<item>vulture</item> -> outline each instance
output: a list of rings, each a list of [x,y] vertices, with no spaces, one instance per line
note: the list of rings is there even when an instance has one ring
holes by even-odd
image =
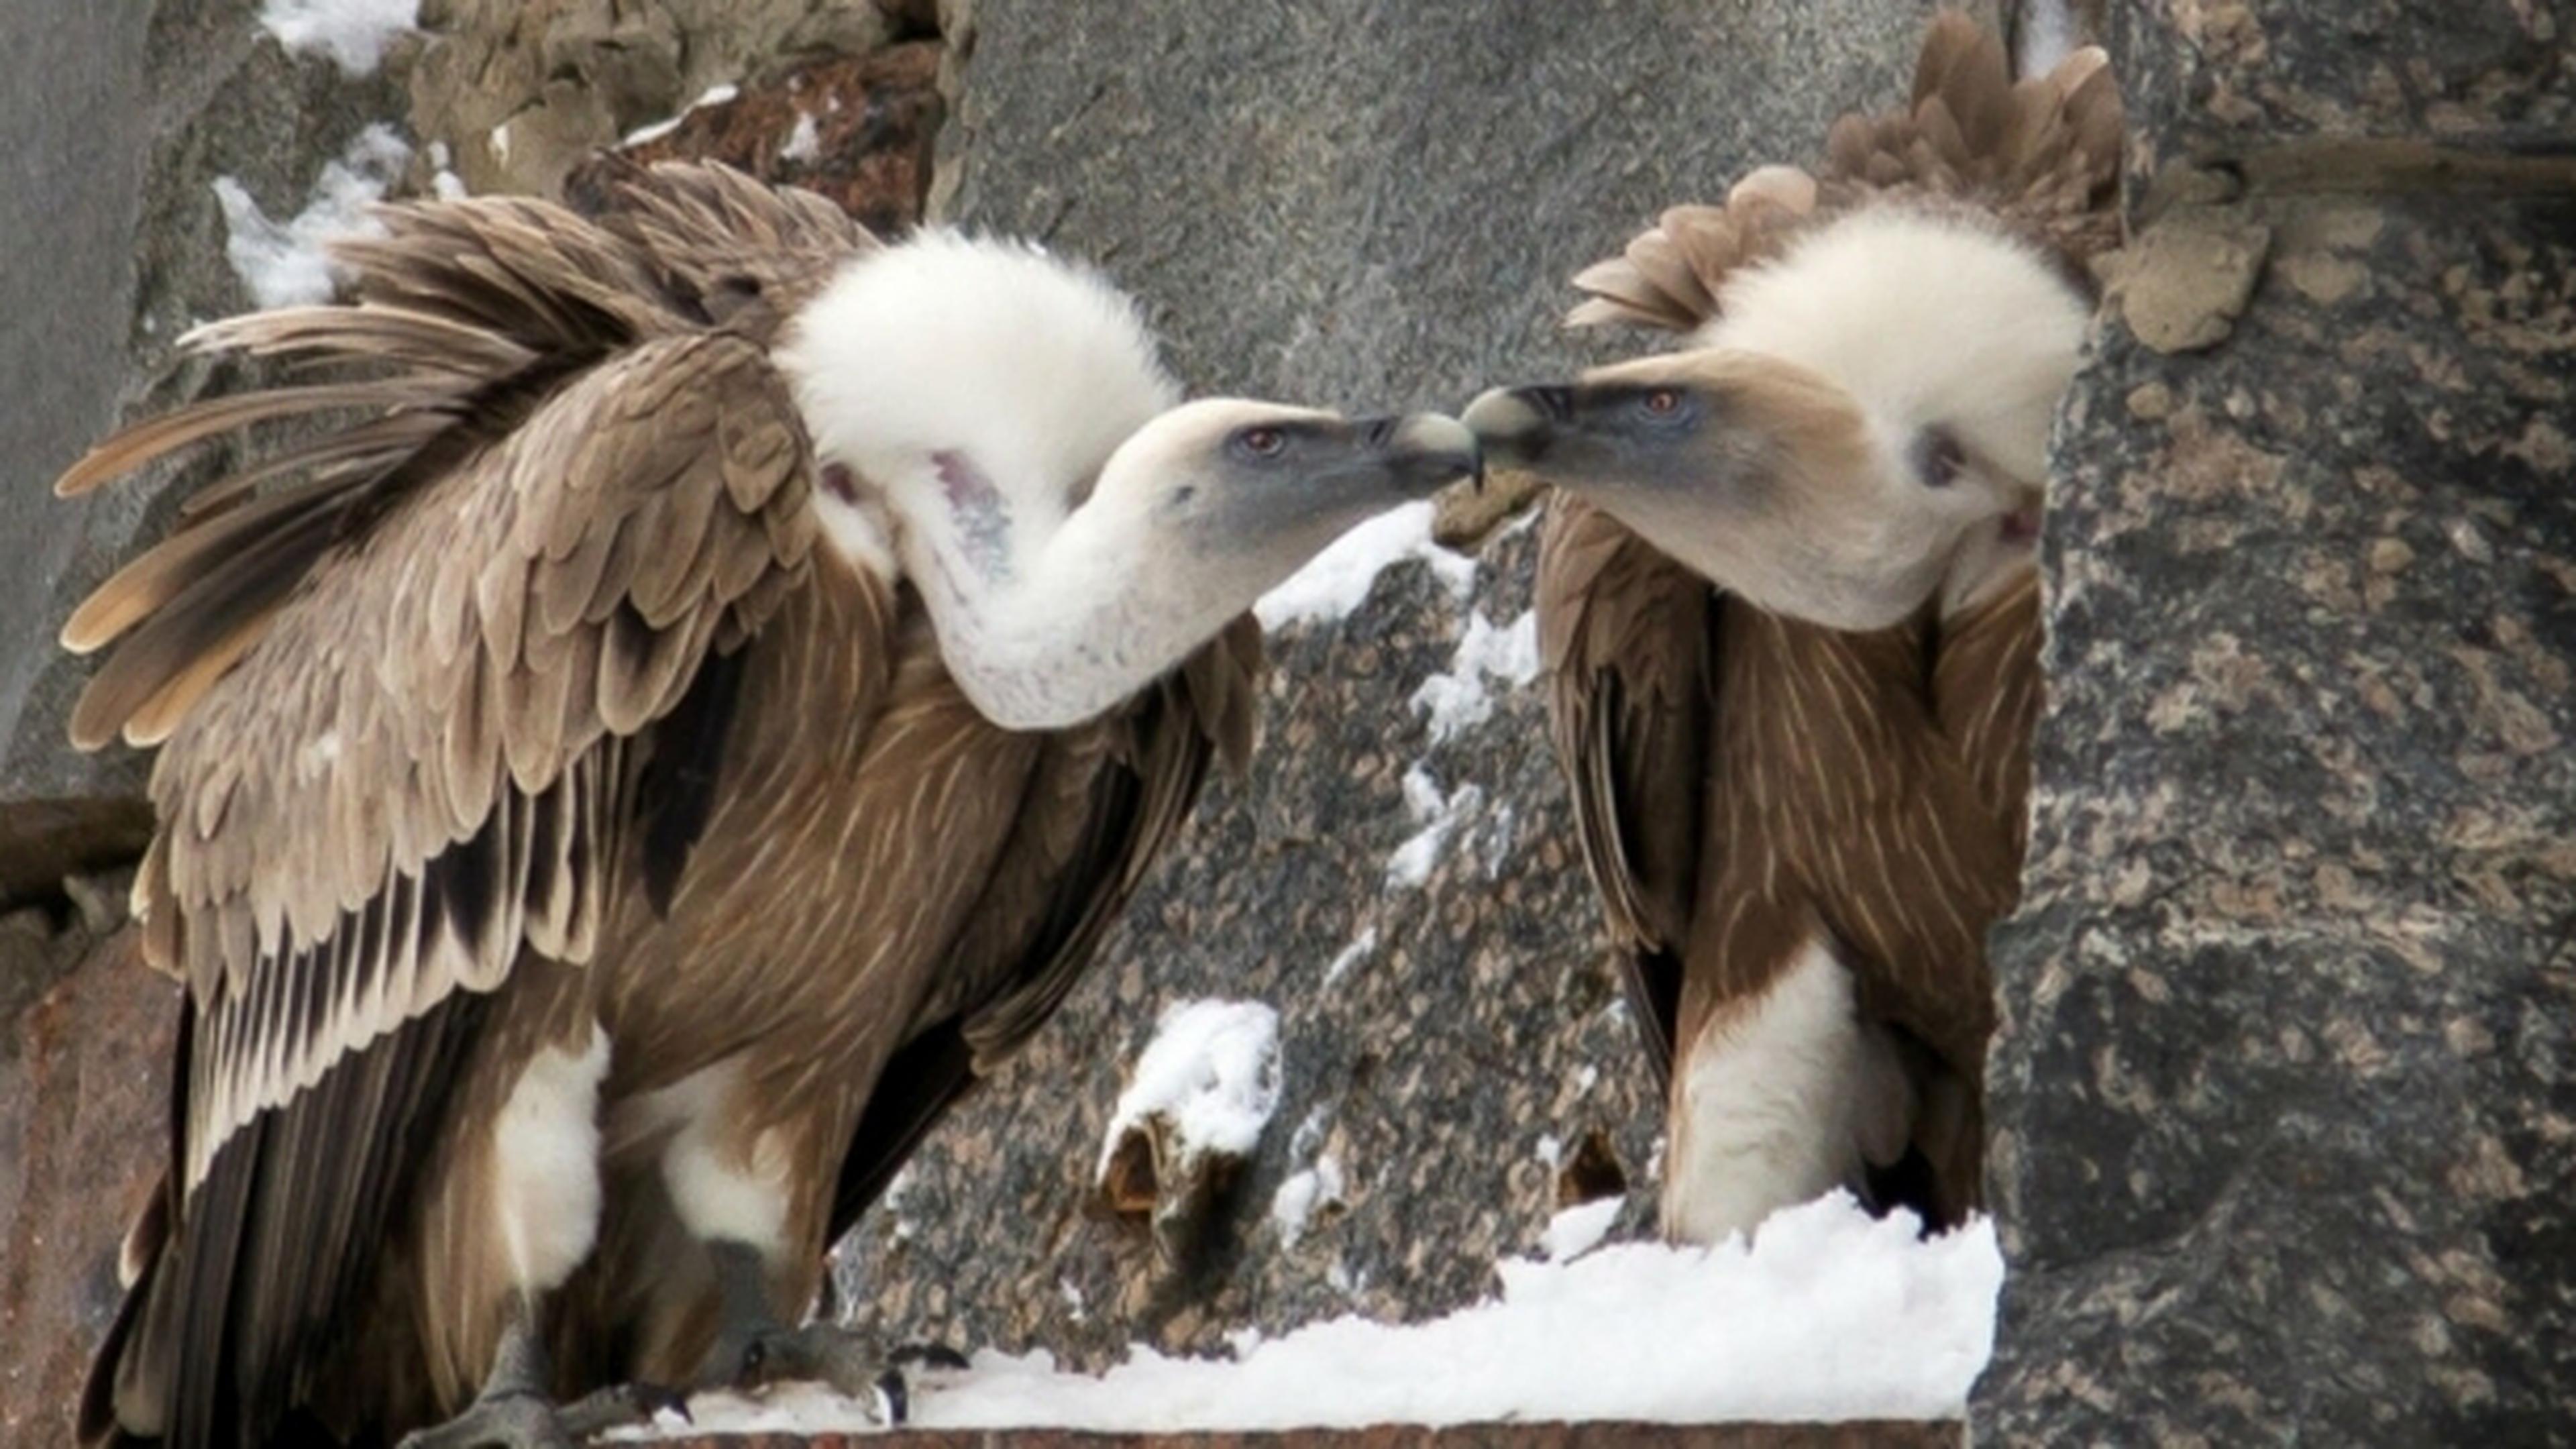
[[[1711,1242],[1840,1185],[1876,1209],[1910,1207],[1930,1230],[1955,1225],[1982,1201],[1984,1051],[1995,1017],[1984,938],[2017,897],[2042,627],[2035,555],[2053,414],[2076,366],[2093,307],[2087,257],[2116,242],[2121,106],[2102,51],[2088,48],[2015,85],[1998,42],[1955,11],[1932,23],[1904,110],[1837,121],[1820,169],[1757,169],[1716,205],[1673,208],[1616,258],[1580,272],[1570,325],[1630,321],[1686,334],[1678,349],[1590,370],[1571,382],[1487,391],[1465,413],[1491,461],[1527,468],[1552,484],[1535,592],[1554,747],[1574,798],[1579,836],[1669,1108],[1661,1226],[1675,1240]]]
[[[68,496],[194,443],[295,420],[302,437],[194,495],[173,535],[100,586],[62,630],[72,651],[107,649],[71,720],[77,743],[154,745],[157,828],[133,890],[146,957],[185,983],[166,1181],[126,1240],[127,1291],[78,1410],[91,1444],[560,1444],[653,1398],[612,1386],[732,1382],[738,1371],[844,1376],[850,1336],[792,1324],[816,1295],[824,1253],[948,1106],[1048,1018],[1218,759],[1239,763],[1253,743],[1261,639],[1249,605],[1350,525],[1476,469],[1472,435],[1442,415],[1366,418],[1230,398],[1183,401],[1136,306],[1096,274],[1023,244],[934,230],[882,243],[821,198],[711,166],[629,167],[601,216],[501,196],[398,205],[341,249],[349,300],[211,323],[189,345],[281,360],[288,382],[145,420],[97,446],[58,482]]]

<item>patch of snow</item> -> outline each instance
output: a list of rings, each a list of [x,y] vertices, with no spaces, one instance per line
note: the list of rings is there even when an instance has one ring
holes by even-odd
[[[2003,1265],[1990,1220],[1924,1241],[1906,1213],[1874,1220],[1844,1193],[1774,1214],[1748,1243],[1738,1235],[1714,1247],[1619,1242],[1563,1262],[1517,1259],[1499,1264],[1500,1296],[1429,1323],[1397,1327],[1347,1315],[1248,1345],[1236,1360],[1172,1358],[1138,1345],[1123,1364],[1098,1377],[1058,1373],[1049,1354],[976,1353],[969,1371],[912,1396],[912,1425],[933,1430],[1047,1426],[1118,1433],[1603,1420],[1685,1423],[1954,1418],[1989,1355]],[[815,1389],[785,1388],[760,1401],[710,1394],[693,1400],[694,1433],[843,1431],[868,1425],[866,1408]]]
[[[1553,1214],[1542,1236],[1541,1248],[1549,1262],[1558,1263],[1578,1257],[1598,1245],[1616,1218],[1624,1202],[1621,1196],[1608,1196],[1563,1209]]]
[[[819,131],[813,116],[801,109],[789,136],[778,152],[779,159],[808,163],[820,155]]]
[[[1367,1279],[1365,1272],[1354,1272],[1345,1261],[1337,1258],[1327,1271],[1326,1276],[1327,1285],[1344,1296],[1355,1298],[1364,1289]]]
[[[1451,836],[1465,817],[1482,803],[1482,789],[1470,783],[1444,794],[1435,778],[1418,762],[1409,768],[1402,783],[1408,813],[1420,828],[1390,855],[1385,877],[1388,888],[1419,888],[1428,880]]]
[[[1489,675],[1517,688],[1534,681],[1540,669],[1535,612],[1527,609],[1507,627],[1495,628],[1480,611],[1471,609],[1448,671],[1428,677],[1410,698],[1412,708],[1429,716],[1430,743],[1438,745],[1491,717],[1494,703],[1484,681]]]
[[[1341,1168],[1335,1159],[1328,1155],[1317,1158],[1312,1166],[1289,1175],[1274,1193],[1269,1215],[1285,1246],[1293,1249],[1302,1237],[1313,1214],[1319,1208],[1340,1201],[1345,1184]]]
[[[902,1204],[912,1184],[911,1165],[907,1164],[897,1170],[881,1193],[878,1202],[891,1224],[893,1237],[899,1241],[908,1241],[915,1236],[917,1227],[914,1221],[903,1213]]]
[[[1578,1093],[1589,1093],[1597,1085],[1599,1078],[1599,1070],[1596,1065],[1586,1064],[1577,1072],[1576,1083]]]
[[[426,149],[426,159],[433,170],[430,182],[432,194],[442,200],[457,200],[469,195],[468,188],[452,169],[452,154],[444,141],[432,141]]]
[[[293,54],[325,51],[344,75],[355,77],[373,73],[392,38],[416,28],[418,0],[266,0],[258,21]]]
[[[1248,1156],[1277,1106],[1281,1090],[1277,1012],[1259,1002],[1195,1000],[1169,1006],[1159,1018],[1155,1036],[1137,1060],[1130,1083],[1120,1097],[1107,1130],[1096,1171],[1105,1171],[1125,1134],[1157,1116],[1166,1123],[1183,1160],[1204,1153]]]
[[[1059,1277],[1059,1291],[1067,1306],[1069,1321],[1079,1324],[1087,1320],[1087,1309],[1085,1297],[1076,1283],[1069,1277]]]
[[[1372,954],[1378,945],[1378,931],[1372,923],[1329,961],[1323,974],[1322,984],[1326,991],[1336,987],[1352,968]]]
[[[1494,812],[1488,829],[1483,832],[1486,843],[1486,875],[1489,880],[1499,880],[1517,838],[1517,808],[1506,801]]]
[[[1541,1134],[1535,1146],[1535,1155],[1552,1173],[1562,1164],[1563,1146],[1559,1138],[1552,1134]]]
[[[732,84],[720,84],[710,88],[675,115],[665,120],[644,126],[625,135],[619,143],[621,147],[632,147],[656,140],[671,133],[695,110],[732,102],[739,94],[739,88]]]
[[[1406,559],[1421,559],[1453,596],[1464,599],[1474,583],[1477,561],[1436,544],[1430,537],[1435,508],[1428,500],[1420,500],[1397,507],[1350,530],[1258,601],[1254,611],[1265,630],[1277,630],[1296,623],[1332,623],[1350,615],[1365,602],[1379,573]]]
[[[259,308],[328,302],[335,286],[325,244],[340,236],[382,234],[365,208],[382,197],[410,158],[410,148],[388,125],[370,125],[350,142],[340,158],[325,163],[302,210],[284,223],[270,219],[242,185],[230,176],[217,177],[212,185],[227,228],[226,257]]]

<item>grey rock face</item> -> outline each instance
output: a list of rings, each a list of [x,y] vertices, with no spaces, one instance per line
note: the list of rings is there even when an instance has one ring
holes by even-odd
[[[1652,4],[1603,9],[1548,0],[1387,6],[1335,0],[1241,7],[1177,3],[1083,6],[977,0],[974,56],[941,153],[957,170],[951,214],[979,225],[1036,235],[1101,265],[1149,300],[1180,374],[1195,387],[1348,402],[1458,405],[1492,379],[1562,369],[1573,354],[1556,327],[1572,271],[1613,251],[1664,206],[1717,194],[1752,163],[1816,151],[1830,118],[1862,97],[1898,97],[1929,5],[1890,0],[1834,0],[1791,6]]]
[[[11,258],[0,293],[16,323],[0,339],[0,372],[12,400],[0,419],[0,528],[10,565],[0,583],[0,810],[0,900],[140,849],[131,800],[141,791],[142,760],[122,749],[85,757],[65,743],[64,721],[87,669],[54,647],[53,634],[81,596],[164,527],[175,469],[68,504],[51,497],[51,478],[130,409],[161,410],[198,394],[213,375],[203,363],[175,365],[170,344],[191,325],[250,305],[225,253],[226,227],[212,183],[233,176],[270,217],[290,217],[303,207],[316,176],[372,120],[395,112],[383,77],[351,82],[323,57],[292,58],[254,24],[248,0],[109,7],[30,0],[0,18],[0,110],[28,170],[0,202],[0,241]],[[188,476],[211,476],[212,459]]]
[[[1998,1362],[1980,1389],[1979,1427],[2003,1442],[2541,1443],[2565,1434],[2576,1369],[2576,849],[2576,492],[2570,492],[2570,387],[2576,387],[2576,168],[2506,154],[2524,126],[2566,127],[2565,33],[2501,7],[2363,5],[2335,19],[2286,4],[2171,19],[2124,7],[2113,35],[2154,168],[2142,195],[2184,198],[2154,214],[2143,239],[2223,230],[2268,241],[2248,306],[2199,351],[2158,352],[2113,320],[2062,424],[2050,530],[2052,707],[2041,733],[2027,901],[1997,942],[2008,1026],[1995,1052],[1998,1210],[2013,1267]],[[2310,135],[2348,130],[2445,144],[2471,185],[2433,188],[2415,152]],[[2189,174],[2188,159],[2243,156],[2246,185]]]

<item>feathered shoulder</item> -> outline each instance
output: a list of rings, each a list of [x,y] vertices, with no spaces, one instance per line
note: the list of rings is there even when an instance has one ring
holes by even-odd
[[[2001,40],[1958,11],[1937,15],[1920,52],[1908,104],[1878,115],[1846,114],[1829,129],[1824,162],[1813,172],[1784,164],[1760,167],[1731,188],[1723,204],[1675,206],[1629,243],[1622,255],[1587,267],[1573,282],[1588,297],[1567,314],[1569,327],[1619,323],[1688,332],[1714,318],[1725,282],[1735,270],[1766,260],[1812,226],[1858,208],[1891,200],[1934,209],[1974,210],[2059,256],[2074,277],[2092,255],[2120,244],[2116,198],[2124,123],[2118,87],[2100,47],[2081,47],[2042,75],[2014,82]]]

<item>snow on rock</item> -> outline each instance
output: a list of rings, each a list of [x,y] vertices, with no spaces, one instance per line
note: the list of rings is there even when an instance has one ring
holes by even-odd
[[[1259,1002],[1198,1000],[1174,1004],[1160,1015],[1154,1037],[1139,1058],[1106,1131],[1097,1171],[1106,1173],[1121,1141],[1156,1117],[1165,1124],[1164,1143],[1182,1162],[1207,1153],[1248,1156],[1277,1105],[1281,1091],[1277,1012]]]
[[[1577,1257],[1598,1245],[1614,1222],[1625,1200],[1615,1195],[1597,1199],[1560,1210],[1553,1215],[1542,1237],[1541,1248],[1549,1262],[1561,1262]]]
[[[730,103],[739,96],[739,88],[732,84],[719,84],[708,89],[679,113],[665,120],[644,126],[625,135],[620,142],[621,147],[632,147],[656,140],[676,130],[689,114],[698,109]]]
[[[1427,500],[1400,506],[1350,530],[1258,601],[1255,612],[1265,630],[1277,630],[1294,623],[1336,622],[1363,605],[1379,573],[1404,559],[1421,559],[1453,596],[1464,598],[1475,582],[1476,560],[1438,545],[1430,537],[1435,507]]]
[[[1317,1209],[1340,1202],[1346,1183],[1339,1162],[1329,1155],[1318,1157],[1311,1166],[1289,1175],[1274,1192],[1269,1215],[1285,1246],[1294,1249]]]
[[[380,234],[380,227],[366,214],[367,205],[382,198],[410,158],[410,148],[390,127],[371,124],[352,140],[340,158],[325,163],[304,209],[284,223],[270,219],[241,184],[228,175],[214,179],[213,187],[227,227],[226,256],[259,308],[328,302],[335,288],[325,243],[340,236]]]
[[[1537,677],[1539,666],[1535,610],[1525,610],[1512,624],[1497,629],[1478,611],[1471,609],[1449,671],[1429,676],[1410,698],[1412,708],[1427,715],[1431,744],[1441,744],[1492,717],[1493,701],[1485,682],[1489,676],[1513,687],[1525,686]]]
[[[1377,948],[1379,941],[1377,927],[1372,923],[1329,961],[1323,974],[1322,985],[1327,991],[1336,987],[1351,969],[1369,957]]]
[[[799,110],[789,136],[777,152],[779,160],[811,162],[820,156],[819,130],[813,114]]]
[[[1843,1193],[1773,1215],[1748,1244],[1738,1235],[1713,1248],[1621,1242],[1560,1263],[1526,1259],[1499,1264],[1500,1297],[1425,1324],[1397,1327],[1347,1315],[1243,1346],[1235,1360],[1175,1359],[1138,1345],[1125,1363],[1097,1377],[1058,1373],[1044,1350],[1021,1357],[983,1350],[966,1373],[912,1395],[913,1426],[967,1429],[1043,1426],[1121,1433],[1607,1419],[1675,1423],[1955,1418],[1990,1349],[2003,1264],[1990,1220],[1924,1241],[1907,1214],[1874,1219]],[[694,1432],[842,1431],[869,1426],[866,1408],[816,1391],[788,1388],[760,1401],[710,1394],[693,1401]]]
[[[1464,818],[1482,803],[1482,789],[1472,784],[1461,784],[1456,790],[1444,793],[1435,778],[1418,762],[1409,768],[1401,783],[1408,812],[1419,828],[1390,855],[1385,877],[1388,888],[1421,888],[1436,867],[1450,838]]]
[[[266,0],[258,20],[293,55],[325,51],[344,75],[355,77],[373,73],[392,38],[416,28],[418,0]]]

